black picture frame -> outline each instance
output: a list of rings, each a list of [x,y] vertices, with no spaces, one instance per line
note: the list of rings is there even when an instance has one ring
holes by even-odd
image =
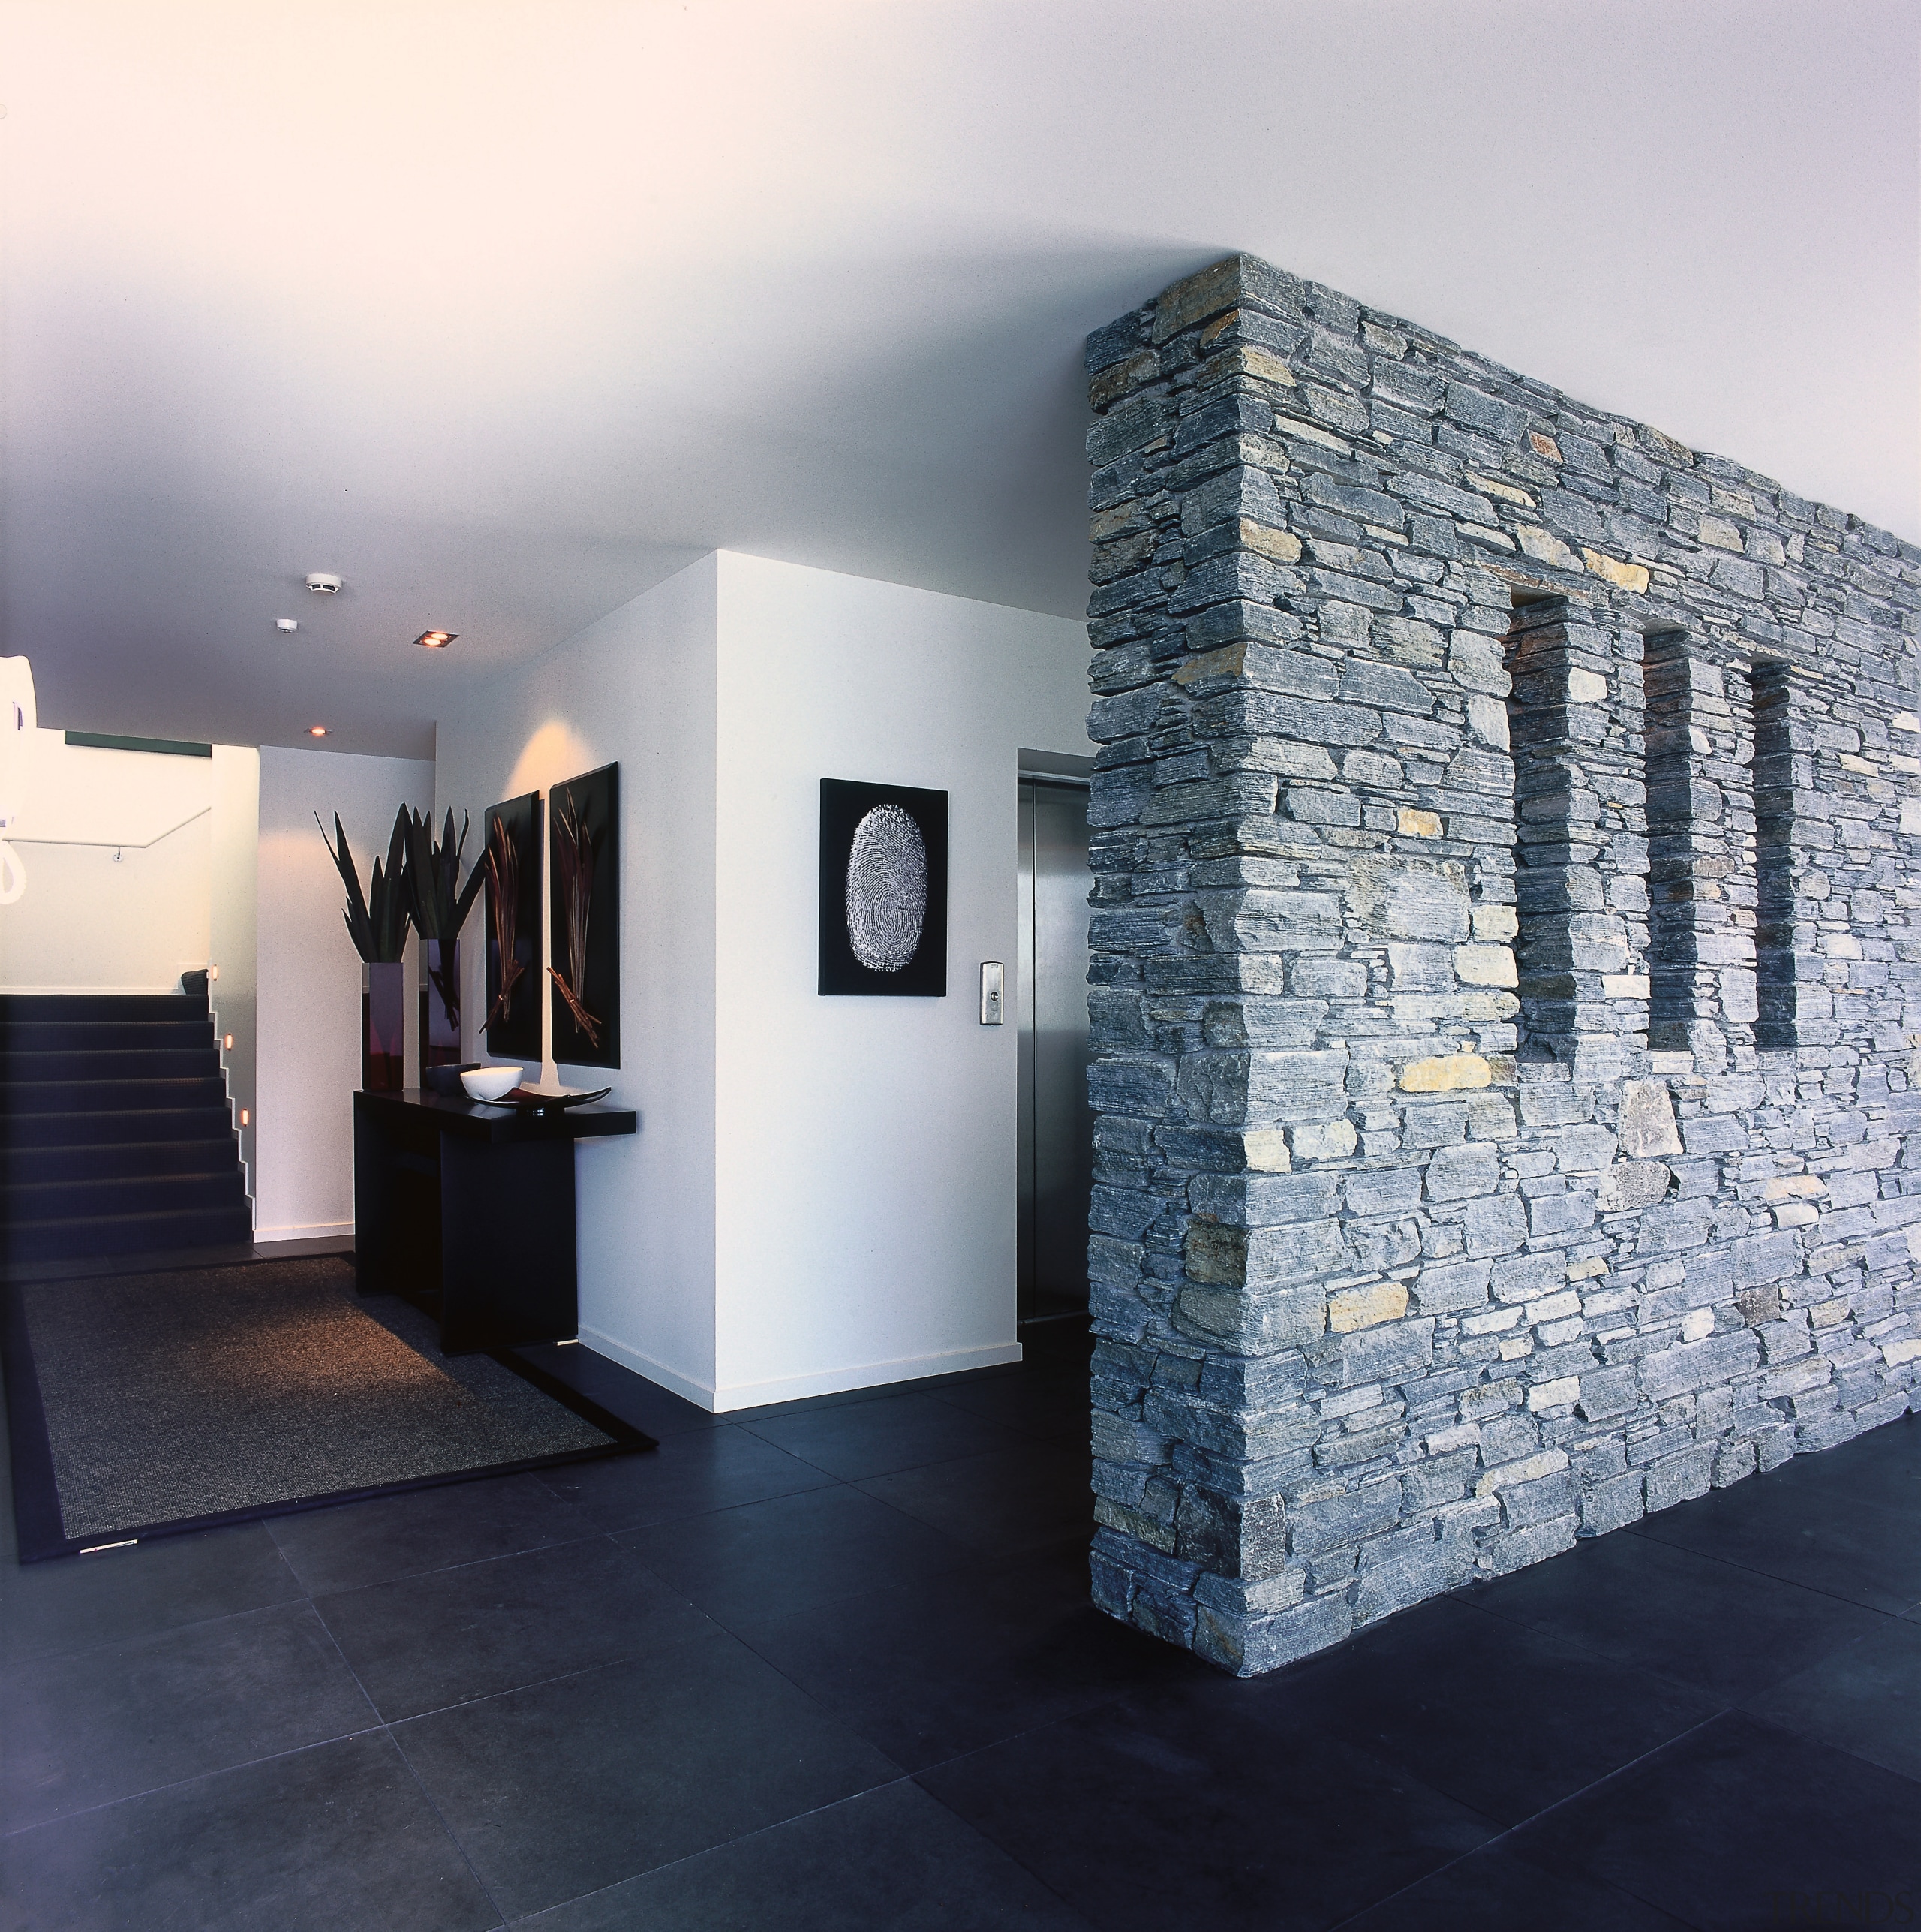
[[[819,994],[824,995],[945,997],[947,989],[948,794],[945,791],[824,778],[820,781]],[[888,822],[884,816],[862,834],[870,816],[890,807],[906,817],[918,833],[925,869],[925,894],[919,931],[912,952],[897,967],[879,964],[909,940],[910,927],[897,919],[856,933],[849,878],[857,838],[871,863],[878,839],[886,839]],[[892,839],[912,879],[912,844],[900,845],[897,820]],[[884,897],[876,903],[882,912],[906,902]]]
[[[485,888],[486,975],[483,1029],[486,1050],[492,1055],[538,1063],[542,1057],[541,1003],[542,967],[542,881],[541,796],[537,790],[489,807],[483,814],[481,864],[494,850],[497,822],[511,847],[517,875],[514,901],[513,956],[521,967],[501,1017],[494,1018],[500,999],[502,969],[494,872],[489,865]]]
[[[620,1067],[621,921],[618,765],[612,763],[550,787],[548,801],[551,960],[548,974],[554,1061],[559,1065]],[[562,846],[571,826],[578,826],[591,848],[592,884],[585,909],[585,951],[579,986],[571,965],[568,900],[571,875],[563,862]],[[582,1025],[561,986],[564,980],[585,1010],[592,1029]]]

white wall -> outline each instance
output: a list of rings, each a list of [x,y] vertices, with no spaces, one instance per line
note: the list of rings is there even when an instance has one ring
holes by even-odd
[[[1087,756],[1085,627],[1067,620],[723,552],[720,579],[717,1070],[717,1371],[713,1405],[723,1410],[1016,1359],[1016,1030],[979,1025],[979,964],[1015,961],[1018,753],[1022,748]],[[949,792],[948,995],[943,998],[820,996],[816,991],[819,781],[824,777],[913,785]]]
[[[402,802],[425,811],[434,799],[434,766],[428,762],[264,747],[260,751],[257,913],[257,1007],[255,1131],[256,1239],[269,1241],[350,1233],[353,1222],[351,1097],[360,1080],[360,962],[344,924],[344,889],[314,820],[317,811],[331,835],[336,811],[344,825],[365,890],[376,855],[384,859],[394,818]],[[413,1003],[410,974],[408,1067],[411,1079]]]
[[[501,680],[438,725],[437,812],[473,814],[470,855],[477,856],[486,806],[618,760],[622,854],[621,1070],[559,1069],[569,1085],[612,1084],[612,1102],[639,1110],[639,1136],[584,1144],[577,1157],[582,1336],[591,1345],[654,1379],[702,1400],[714,1383],[714,1053],[715,557],[708,556],[627,604],[522,671]],[[482,1058],[484,894],[463,934],[463,1018],[468,1056]]]
[[[437,810],[470,811],[618,760],[623,847],[622,1069],[559,1069],[570,1085],[604,1082],[642,1118],[637,1138],[584,1146],[578,1157],[582,1341],[717,1410],[1015,1358],[1015,1034],[977,1025],[978,962],[1015,960],[1018,751],[1023,747],[1086,756],[1085,630],[1077,623],[723,552],[703,559],[440,721]],[[822,998],[816,993],[819,781],[823,776],[899,781],[950,791],[949,995],[942,1000]],[[478,1052],[479,946],[468,946],[468,1051]]]
[[[214,790],[211,759],[65,745],[62,732],[43,728],[35,733],[20,832],[11,840],[27,873],[26,892],[19,901],[0,908],[0,991],[175,991],[182,971],[208,960],[212,874],[209,813]]]
[[[215,745],[212,748],[211,808],[208,817],[210,851],[209,916],[207,958],[212,968],[208,992],[248,1192],[257,1214],[257,921],[260,754],[255,748]]]

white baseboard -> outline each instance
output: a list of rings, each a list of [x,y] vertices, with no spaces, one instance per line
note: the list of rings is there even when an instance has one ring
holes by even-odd
[[[255,1246],[270,1246],[279,1242],[309,1241],[319,1238],[352,1238],[355,1226],[351,1220],[337,1223],[256,1228],[253,1238]]]
[[[597,1331],[583,1326],[579,1332],[582,1344],[714,1413],[986,1368],[1017,1363],[1024,1351],[1018,1341],[861,1365],[720,1388],[691,1379]]]
[[[714,1410],[714,1391],[710,1385],[695,1380],[592,1328],[582,1325],[577,1331],[581,1345],[711,1412]]]

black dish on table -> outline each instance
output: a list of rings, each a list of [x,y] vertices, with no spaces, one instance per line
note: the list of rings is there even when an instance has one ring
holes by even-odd
[[[504,1106],[537,1116],[588,1104],[605,1098],[611,1092],[611,1086],[588,1091],[558,1095],[537,1094],[517,1086],[498,1101],[479,1103]]]

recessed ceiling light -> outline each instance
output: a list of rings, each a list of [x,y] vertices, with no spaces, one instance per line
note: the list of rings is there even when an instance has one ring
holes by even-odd
[[[440,630],[429,630],[422,633],[415,641],[417,646],[431,649],[444,649],[456,639],[458,634]]]
[[[327,733],[327,727],[320,724],[308,727],[308,735],[317,738],[324,737]]]

